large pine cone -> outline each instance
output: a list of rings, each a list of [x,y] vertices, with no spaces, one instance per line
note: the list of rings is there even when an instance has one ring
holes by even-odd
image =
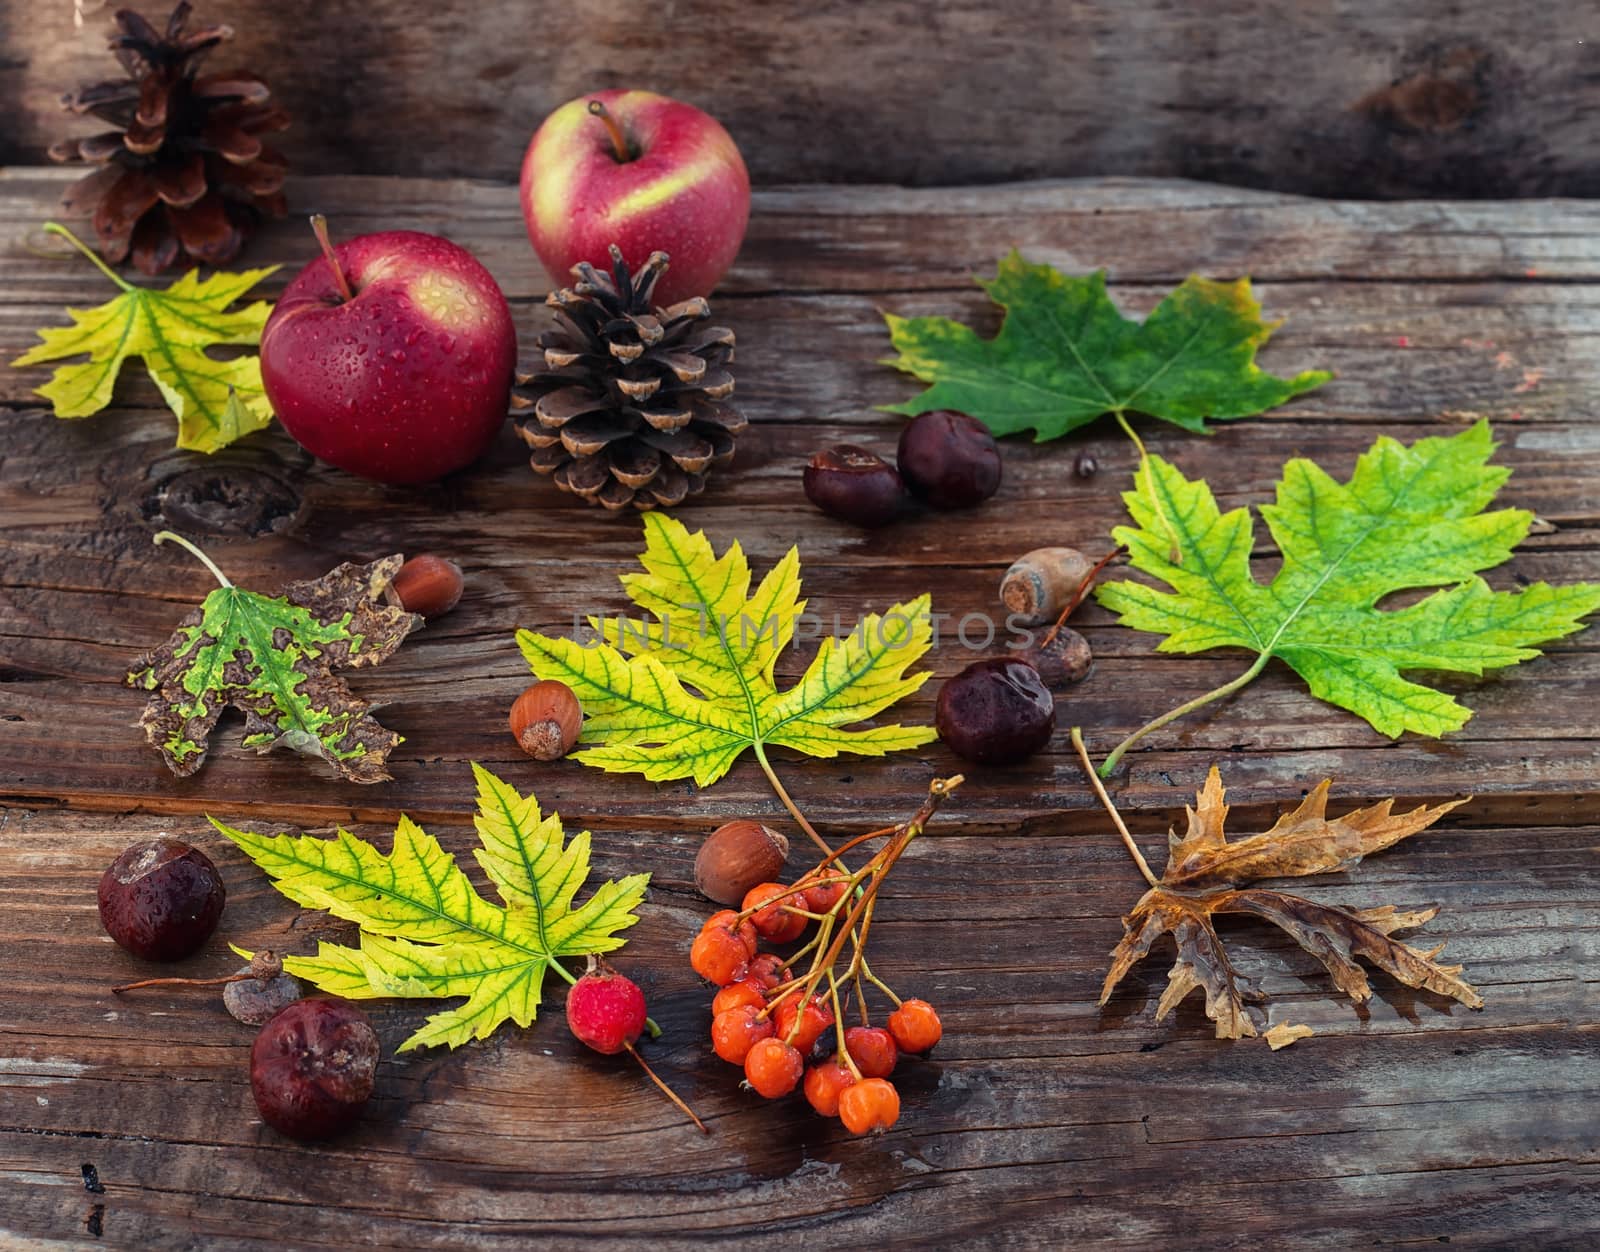
[[[532,449],[531,466],[561,487],[610,510],[672,506],[703,489],[710,468],[732,459],[736,434],[746,426],[744,417],[724,401],[733,391],[734,332],[708,323],[710,305],[701,297],[652,310],[649,297],[669,258],[655,251],[636,275],[630,275],[618,247],[610,248],[612,272],[605,275],[586,262],[573,267],[577,282],[546,297],[561,327],[539,336],[544,369],[519,377],[513,396],[519,433]]]
[[[211,50],[234,35],[225,24],[186,31],[191,5],[179,2],[161,34],[139,13],[124,8],[115,15],[117,31],[108,44],[129,77],[86,86],[61,98],[66,111],[98,117],[117,129],[81,139],[64,140],[52,146],[49,156],[58,161],[84,161],[102,166],[69,189],[63,203],[70,212],[90,212],[102,255],[114,265],[130,257],[142,272],[157,274],[183,255],[191,261],[220,265],[236,255],[246,236],[265,214],[281,218],[286,208],[281,190],[288,162],[258,136],[287,128],[289,115],[271,104],[268,86],[249,73],[196,76],[199,64]]]

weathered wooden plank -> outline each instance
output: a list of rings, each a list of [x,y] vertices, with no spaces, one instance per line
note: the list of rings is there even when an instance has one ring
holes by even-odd
[[[1338,371],[1336,382],[1279,412],[1276,422],[1395,422],[1479,414],[1503,421],[1589,422],[1600,387],[1595,290],[1584,279],[1600,274],[1600,220],[1588,206],[1553,204],[1519,214],[1515,206],[1351,206],[1177,184],[1095,183],[934,193],[872,188],[841,193],[831,213],[825,191],[776,191],[759,196],[750,240],[716,308],[740,335],[740,396],[757,422],[776,423],[818,415],[851,423],[877,421],[870,408],[912,395],[912,382],[877,364],[888,348],[878,308],[909,315],[943,313],[991,329],[999,318],[970,281],[1010,245],[1070,269],[1110,268],[1114,294],[1132,314],[1148,311],[1168,284],[1197,268],[1218,276],[1253,273],[1269,316],[1286,319],[1264,359],[1284,373],[1315,364]],[[382,191],[373,180],[327,179],[302,182],[304,199],[328,210],[352,232],[406,225],[452,231],[483,258],[511,296],[524,342],[547,323],[538,298],[548,287],[520,230],[512,188],[407,182]],[[33,344],[38,327],[61,322],[61,306],[99,303],[111,294],[100,276],[77,258],[43,259],[33,249],[65,247],[35,229],[60,181],[33,171],[0,172],[0,246],[9,282],[0,313],[0,355],[8,359]],[[257,240],[243,261],[288,266],[261,286],[271,296],[314,251],[303,225],[282,222]],[[0,371],[0,405],[34,403],[42,371]],[[121,403],[153,408],[159,395],[135,366],[118,386]],[[1592,450],[1593,434],[1571,435],[1570,451]]]
[[[849,1142],[791,1104],[766,1105],[735,1089],[733,1070],[702,1063],[706,995],[685,968],[684,943],[699,913],[689,882],[695,840],[599,838],[596,869],[612,875],[647,860],[658,877],[625,956],[667,1034],[651,1055],[716,1128],[709,1141],[687,1129],[628,1068],[584,1055],[553,1018],[457,1052],[385,1060],[379,1097],[360,1132],[329,1151],[286,1145],[253,1121],[244,1071],[249,1036],[202,992],[111,997],[105,988],[138,968],[100,935],[91,898],[96,874],[125,841],[167,825],[154,820],[11,811],[0,825],[0,918],[16,970],[0,1021],[0,1086],[8,1112],[0,1137],[13,1231],[65,1237],[101,1202],[106,1237],[166,1246],[165,1233],[222,1239],[229,1221],[313,1247],[367,1228],[379,1244],[437,1245],[595,1236],[617,1243],[810,1229],[830,1239],[892,1235],[904,1220],[940,1220],[977,1232],[981,1208],[1000,1192],[1044,1224],[1007,1226],[1017,1246],[1045,1246],[1063,1229],[1144,1246],[1177,1229],[1221,1243],[1233,1228],[1296,1232],[1313,1241],[1382,1221],[1386,1237],[1472,1237],[1477,1210],[1497,1214],[1500,1235],[1576,1240],[1597,1218],[1582,1188],[1596,1164],[1584,1103],[1596,1094],[1584,953],[1598,930],[1593,830],[1439,828],[1310,891],[1336,903],[1439,901],[1445,910],[1431,927],[1484,990],[1489,1007],[1477,1014],[1377,981],[1377,997],[1361,1012],[1333,998],[1315,961],[1261,926],[1233,927],[1240,967],[1264,980],[1274,1020],[1307,1021],[1318,1033],[1287,1053],[1215,1041],[1193,1004],[1159,1027],[1151,1023],[1160,965],[1138,971],[1103,1012],[1093,1006],[1118,907],[1138,892],[1138,879],[1113,838],[943,837],[912,849],[881,914],[882,971],[945,1005],[948,1034],[936,1061],[902,1067],[908,1112],[887,1139]],[[206,836],[232,892],[222,933],[190,967],[199,975],[230,967],[221,939],[303,950],[346,929],[297,915],[236,852]],[[416,1024],[418,1009],[379,1003],[373,1014],[390,1047]],[[433,831],[459,856],[473,843],[460,822]],[[83,1163],[93,1163],[106,1194],[80,1191]],[[595,1136],[592,1109],[606,1108],[611,1132]],[[974,879],[982,865],[1002,867],[1000,879]]]
[[[1367,197],[1595,194],[1597,150],[1589,120],[1597,98],[1582,5],[1460,7],[1443,0],[1400,6],[1365,3],[1328,9],[1254,0],[1154,9],[1126,0],[1080,6],[1030,0],[999,6],[964,0],[929,6],[901,0],[872,4],[786,0],[754,7],[723,0],[658,9],[643,3],[443,6],[420,0],[324,0],[313,15],[262,0],[210,0],[199,15],[233,24],[239,36],[214,63],[263,73],[297,122],[280,144],[304,171],[515,177],[531,131],[554,105],[600,86],[658,86],[707,109],[729,126],[758,181],[891,181],[924,185],[1085,174],[1177,175],[1326,195]],[[8,119],[0,161],[39,160],[53,139],[92,130],[61,118],[59,93],[115,72],[104,45],[109,13],[93,6],[80,28],[74,5],[7,0],[0,8],[0,105]]]
[[[7,580],[18,590],[0,610],[0,659],[18,680],[0,692],[15,764],[4,779],[7,793],[119,808],[131,802],[185,812],[213,797],[338,813],[453,812],[469,801],[454,778],[422,762],[493,761],[526,770],[508,755],[503,713],[528,676],[510,638],[516,626],[570,632],[574,612],[616,612],[626,606],[613,576],[634,567],[639,528],[563,500],[525,471],[509,434],[490,469],[424,493],[384,493],[306,461],[279,431],[258,438],[199,475],[185,499],[273,494],[285,534],[212,540],[213,551],[242,584],[270,588],[349,559],[372,559],[391,551],[445,550],[469,569],[469,593],[456,613],[424,630],[400,656],[356,682],[409,742],[397,759],[398,783],[376,791],[341,785],[292,758],[259,759],[230,742],[225,724],[205,773],[183,783],[169,778],[132,728],[141,700],[117,685],[131,657],[159,642],[208,588],[208,575],[183,555],[148,544],[159,523],[194,531],[196,515],[156,503],[192,458],[170,453],[170,419],[154,413],[106,415],[102,446],[87,423],[58,423],[34,411],[0,416],[14,449],[0,483],[0,510],[11,520]],[[819,518],[802,499],[797,470],[809,450],[851,435],[852,427],[803,422],[758,427],[739,462],[690,514],[722,545],[738,537],[758,569],[776,560],[799,535],[815,609],[847,630],[860,612],[936,587],[938,610],[951,615],[929,664],[940,681],[984,651],[976,618],[965,647],[955,627],[966,615],[996,613],[999,575],[1016,554],[1044,542],[1071,542],[1099,552],[1122,511],[1116,495],[1133,470],[1133,450],[1120,438],[1097,433],[1059,446],[1007,443],[1007,486],[985,509],[868,534]],[[1457,737],[1391,746],[1356,719],[1315,702],[1292,676],[1275,669],[1244,698],[1173,727],[1132,760],[1123,798],[1134,805],[1175,805],[1217,752],[1235,754],[1239,802],[1259,805],[1320,769],[1360,798],[1477,793],[1501,817],[1514,817],[1533,796],[1548,820],[1571,820],[1573,794],[1592,795],[1595,749],[1582,708],[1600,645],[1587,633],[1552,646],[1550,658],[1479,683],[1455,683],[1478,717]],[[1506,497],[1557,525],[1495,576],[1502,583],[1600,577],[1592,535],[1597,481],[1561,434],[1582,427],[1529,422],[1508,426],[1504,457],[1517,471]],[[1062,721],[1079,723],[1102,750],[1155,714],[1228,679],[1243,663],[1226,654],[1182,659],[1154,655],[1155,639],[1115,628],[1108,613],[1087,609],[1083,627],[1099,657],[1097,673],[1062,702]],[[1333,473],[1348,473],[1373,428],[1321,422],[1315,428],[1272,419],[1233,425],[1204,440],[1155,431],[1152,447],[1222,484],[1227,505],[1262,501],[1284,459],[1311,449]],[[1075,763],[1061,743],[1031,765],[999,775],[971,805],[993,821],[1024,821],[1045,795],[1080,820],[1098,820]],[[639,818],[659,803],[655,786],[561,765],[556,773],[596,813]],[[821,816],[849,823],[861,816],[851,788],[821,781],[873,776],[847,764],[797,767],[803,789],[816,777]],[[719,812],[773,808],[759,775],[744,768],[703,801]],[[1104,468],[1089,481],[1062,472],[1077,447],[1092,447]],[[913,793],[922,769],[958,766],[936,745],[900,773]],[[935,685],[906,703],[909,719],[930,721]],[[1454,427],[1430,423],[1389,428],[1407,441]],[[581,566],[556,555],[584,551]]]
[[[1546,283],[1594,277],[1600,265],[1595,236],[1600,207],[1588,200],[1550,200],[1526,204],[1435,200],[1387,204],[1324,200],[1175,180],[1097,178],[1016,183],[968,189],[885,186],[768,187],[756,190],[746,243],[721,289],[726,293],[872,291],[964,287],[1009,245],[1070,271],[1108,267],[1115,282],[1173,282],[1198,268],[1219,277],[1247,273],[1265,281],[1331,281],[1343,277],[1431,282],[1508,280]],[[306,260],[316,253],[299,212],[324,212],[340,236],[403,228],[425,229],[465,241],[484,260],[513,299],[543,294],[547,281],[527,240],[514,187],[492,182],[337,175],[290,178],[286,191],[298,212],[263,227],[241,256],[251,264]],[[73,272],[52,259],[64,245],[37,232],[75,176],[61,168],[16,167],[0,170],[0,234],[21,295],[38,294]],[[45,256],[18,247],[25,241]]]
[[[1323,776],[1335,777],[1334,810],[1375,798],[1476,798],[1444,824],[1350,873],[1297,886],[1338,904],[1442,904],[1434,933],[1486,994],[1482,1014],[1375,979],[1376,997],[1360,1011],[1334,997],[1316,960],[1264,926],[1233,927],[1239,963],[1270,992],[1272,1020],[1308,1022],[1318,1034],[1286,1053],[1216,1042],[1195,1003],[1154,1025],[1162,966],[1141,967],[1098,1009],[1103,962],[1140,885],[1060,736],[1021,767],[976,772],[902,867],[874,930],[886,974],[937,999],[950,1033],[935,1062],[901,1071],[907,1114],[886,1140],[857,1143],[795,1104],[759,1105],[703,1047],[707,995],[685,968],[685,943],[705,909],[692,887],[691,860],[704,830],[732,814],[786,819],[749,762],[707,793],[520,758],[504,731],[505,709],[528,675],[510,640],[517,625],[566,630],[574,608],[616,612],[639,525],[582,508],[532,478],[509,431],[481,466],[428,489],[384,490],[314,464],[277,430],[209,459],[179,453],[150,384],[130,376],[113,410],[90,422],[55,422],[28,395],[41,376],[0,370],[0,795],[22,802],[0,818],[0,1170],[7,1198],[0,1239],[102,1237],[152,1248],[249,1240],[313,1246],[672,1246],[769,1237],[1054,1247],[1069,1239],[1137,1246],[1270,1240],[1342,1248],[1356,1238],[1577,1247],[1600,1232],[1600,1160],[1584,1109],[1594,1099],[1597,755],[1587,694],[1600,674],[1600,643],[1585,632],[1501,677],[1453,687],[1478,713],[1459,736],[1388,743],[1274,666],[1244,697],[1172,726],[1130,757],[1113,788],[1151,854],[1214,760],[1224,766],[1237,831],[1258,828]],[[1600,579],[1600,478],[1594,470],[1594,215],[1584,206],[1348,206],[1178,184],[1098,183],[958,192],[798,189],[762,192],[747,253],[717,306],[740,334],[740,395],[755,420],[737,461],[683,517],[766,567],[798,540],[813,608],[844,618],[929,588],[955,616],[993,610],[1000,570],[1023,549],[1052,541],[1102,549],[1135,461],[1129,444],[1103,425],[1049,446],[1009,440],[1002,494],[972,514],[924,515],[871,535],[821,519],[802,499],[797,469],[815,448],[844,438],[891,450],[898,420],[872,410],[913,390],[875,362],[885,349],[877,308],[996,321],[965,280],[1009,243],[1072,268],[1109,264],[1126,307],[1142,311],[1189,268],[1256,271],[1269,315],[1290,318],[1262,362],[1281,371],[1332,364],[1337,382],[1268,418],[1224,425],[1208,440],[1146,424],[1150,447],[1214,482],[1228,507],[1261,502],[1286,458],[1304,453],[1341,475],[1380,431],[1408,441],[1491,416],[1514,474],[1504,498],[1548,521],[1493,581]],[[132,966],[99,931],[91,898],[97,874],[127,840],[163,828],[206,841],[231,885],[225,927],[194,971],[226,971],[222,939],[303,950],[348,928],[297,914],[203,824],[202,812],[268,829],[346,822],[381,844],[401,810],[427,822],[457,856],[471,849],[469,760],[481,760],[595,834],[597,871],[652,870],[652,895],[624,953],[668,1035],[651,1055],[718,1129],[703,1142],[627,1068],[582,1055],[558,1018],[454,1053],[385,1061],[382,1095],[361,1132],[328,1150],[289,1146],[254,1121],[242,1066],[250,1035],[203,997],[110,998]],[[445,551],[468,568],[465,600],[356,685],[406,737],[386,787],[339,785],[295,758],[242,752],[226,724],[196,779],[173,780],[132,726],[140,703],[119,675],[208,590],[205,571],[148,536],[165,525],[199,536],[242,584],[265,587],[392,551]],[[529,334],[543,289],[505,187],[330,178],[300,184],[353,231],[416,224],[447,230],[491,261]],[[1234,676],[1238,657],[1169,658],[1092,606],[1081,615],[1098,667],[1060,706],[1100,752],[1150,715]],[[16,353],[61,306],[103,299],[92,270],[29,253],[57,176],[0,171],[0,354]],[[778,762],[800,803],[839,834],[881,826],[956,761],[937,745],[884,762]],[[903,716],[928,721],[937,685],[974,655],[946,633]],[[296,225],[269,230],[246,262],[299,261],[308,251]],[[415,1026],[417,1010],[383,1003],[374,1015],[390,1046]],[[83,1191],[83,1163],[95,1164],[106,1194]],[[1069,471],[1084,450],[1101,465],[1087,480]]]

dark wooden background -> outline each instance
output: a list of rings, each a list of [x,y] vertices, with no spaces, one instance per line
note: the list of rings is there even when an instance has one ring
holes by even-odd
[[[281,144],[300,172],[514,178],[531,131],[551,108],[582,92],[608,86],[650,87],[697,103],[728,125],[758,182],[874,182],[933,185],[1079,175],[1179,176],[1334,197],[1600,195],[1600,12],[1592,3],[1440,0],[1298,3],[1293,0],[872,0],[556,0],[441,3],[436,0],[199,0],[198,16],[234,24],[239,38],[214,63],[248,65],[267,77],[297,121]],[[103,33],[113,7],[89,0],[82,29],[74,24],[74,0],[0,0],[0,163],[37,161],[67,126],[55,99],[83,80],[109,76]],[[146,0],[149,15],[166,11],[166,0]]]
[[[1059,736],[1032,762],[974,777],[897,871],[873,932],[883,973],[941,1004],[948,1034],[934,1061],[902,1068],[902,1121],[886,1138],[857,1142],[795,1101],[759,1102],[708,1052],[706,993],[686,966],[687,941],[709,908],[691,887],[698,840],[727,816],[784,817],[748,760],[710,792],[525,761],[504,732],[505,708],[528,679],[511,632],[563,629],[575,604],[611,611],[639,546],[637,522],[597,515],[532,477],[509,431],[480,466],[423,490],[385,490],[315,464],[276,428],[211,458],[179,453],[155,388],[130,366],[109,412],[82,422],[53,421],[31,392],[47,372],[0,374],[0,1245],[410,1247],[973,1246],[1581,1248],[1600,1240],[1600,740],[1594,728],[1600,637],[1588,630],[1505,676],[1451,685],[1478,714],[1458,736],[1387,742],[1273,665],[1247,695],[1168,728],[1130,755],[1113,788],[1148,853],[1216,760],[1247,832],[1331,774],[1334,806],[1477,797],[1439,826],[1350,872],[1298,887],[1333,903],[1444,906],[1429,929],[1486,996],[1480,1014],[1378,977],[1363,1009],[1337,999],[1315,960],[1263,925],[1230,925],[1240,965],[1271,993],[1270,1019],[1317,1030],[1287,1052],[1215,1041],[1195,999],[1156,1026],[1162,964],[1141,965],[1104,1010],[1094,1005],[1108,952],[1141,885]],[[931,587],[941,612],[988,610],[1004,565],[1039,542],[1103,543],[1135,461],[1129,443],[1101,424],[1052,446],[1007,441],[1003,491],[981,510],[865,534],[820,518],[801,497],[798,467],[820,445],[847,439],[891,450],[899,421],[873,409],[913,390],[886,368],[880,309],[996,321],[970,280],[1009,246],[1073,272],[1108,265],[1117,301],[1142,313],[1188,272],[1253,275],[1269,316],[1288,318],[1262,363],[1282,373],[1326,365],[1337,381],[1277,413],[1198,439],[1146,423],[1152,448],[1216,483],[1225,506],[1263,500],[1285,458],[1306,453],[1340,476],[1380,431],[1408,441],[1488,416],[1515,473],[1505,495],[1543,521],[1494,584],[1600,577],[1600,207],[1546,198],[1512,206],[1465,199],[1600,195],[1600,13],[1577,3],[1015,2],[343,0],[200,0],[197,11],[240,32],[214,64],[259,70],[291,111],[292,219],[264,231],[239,264],[286,263],[262,290],[272,297],[312,251],[299,212],[327,211],[342,235],[402,226],[438,231],[473,249],[506,289],[524,343],[543,324],[546,287],[506,183],[547,110],[595,86],[647,86],[701,104],[729,126],[759,183],[748,242],[715,304],[739,335],[738,396],[753,420],[735,463],[681,517],[766,568],[798,540],[813,609],[847,617]],[[470,857],[470,760],[481,761],[595,835],[596,873],[653,872],[651,893],[622,957],[667,1033],[649,1055],[716,1130],[703,1140],[627,1066],[586,1054],[565,1032],[555,988],[539,1024],[449,1053],[389,1056],[424,1011],[395,1001],[372,1008],[387,1050],[378,1095],[359,1131],[327,1148],[288,1144],[257,1120],[245,1077],[250,1035],[206,996],[111,997],[107,987],[141,972],[99,930],[93,884],[118,849],[159,829],[203,842],[231,892],[221,932],[186,972],[226,973],[225,939],[301,952],[349,930],[293,907],[203,824],[204,812],[260,830],[344,824],[382,846],[401,811]],[[443,551],[469,572],[464,602],[355,684],[404,736],[390,785],[359,789],[286,755],[256,758],[226,720],[200,775],[175,781],[140,741],[121,673],[209,589],[205,571],[149,535],[166,526],[199,538],[241,584],[265,588],[394,551]],[[74,123],[55,108],[61,91],[109,73],[107,4],[0,0],[0,165],[36,162]],[[107,287],[39,230],[69,174],[0,168],[0,362]],[[1170,658],[1093,606],[1081,615],[1097,669],[1060,707],[1101,752],[1153,713],[1235,675],[1237,657]],[[840,837],[891,821],[956,761],[937,744],[878,763],[778,761],[789,787],[818,822]],[[948,639],[904,717],[929,721],[937,685],[971,657]],[[1099,459],[1095,478],[1070,475],[1080,451]],[[1165,181],[1178,175],[1275,193]]]

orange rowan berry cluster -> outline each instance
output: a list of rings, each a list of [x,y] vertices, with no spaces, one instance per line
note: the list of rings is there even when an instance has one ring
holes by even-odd
[[[940,803],[963,780],[958,776],[932,782],[928,799],[909,822],[850,841],[793,884],[764,883],[748,891],[739,910],[722,910],[708,919],[691,947],[690,966],[719,989],[712,1001],[711,1042],[718,1057],[743,1068],[746,1085],[768,1099],[779,1099],[800,1088],[817,1113],[840,1119],[854,1135],[887,1129],[898,1119],[901,1100],[889,1079],[902,1053],[925,1054],[941,1039],[942,1027],[934,1007],[922,999],[901,999],[873,972],[865,953],[880,886],[913,838],[920,834]],[[872,839],[885,836],[885,845],[856,872],[847,870],[840,858]],[[872,1025],[867,990],[869,984],[895,1005],[882,1027]],[[787,958],[760,949],[761,940],[780,945],[798,941],[814,923],[814,935]],[[852,999],[861,1024],[844,1024]]]

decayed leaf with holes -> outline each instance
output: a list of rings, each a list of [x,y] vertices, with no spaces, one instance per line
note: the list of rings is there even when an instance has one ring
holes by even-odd
[[[1045,264],[1030,264],[1015,251],[1000,260],[995,278],[979,284],[1007,312],[998,336],[985,340],[968,327],[946,318],[885,316],[897,356],[884,362],[933,385],[911,400],[887,409],[909,415],[950,408],[982,420],[996,436],[1033,430],[1038,441],[1059,437],[1104,415],[1146,414],[1201,433],[1207,420],[1258,415],[1326,382],[1332,374],[1314,369],[1283,379],[1260,370],[1254,359],[1275,328],[1264,320],[1247,278],[1222,283],[1191,276],[1169,294],[1143,323],[1125,318],[1107,296],[1104,271],[1070,277]]]
[[[662,514],[645,514],[644,572],[623,575],[624,588],[649,618],[589,618],[602,640],[591,643],[519,630],[518,644],[537,677],[565,681],[578,696],[586,713],[578,760],[611,772],[638,772],[655,781],[691,777],[703,787],[722,777],[745,750],[782,746],[816,758],[848,753],[873,756],[926,744],[936,736],[931,727],[891,725],[853,728],[919,688],[930,675],[904,672],[930,647],[932,627],[928,595],[863,618],[846,638],[826,638],[799,682],[781,692],[774,682],[774,666],[804,617],[798,550],[793,547],[750,593],[751,570],[737,542],[717,557],[707,537]]]
[[[99,412],[111,402],[115,382],[125,360],[138,356],[179,422],[178,448],[211,453],[270,423],[274,417],[262,385],[259,358],[252,354],[219,361],[207,352],[218,345],[257,345],[271,306],[262,300],[236,310],[229,307],[275,270],[277,266],[234,273],[218,271],[202,281],[195,270],[186,273],[165,290],[135,287],[89,256],[122,291],[117,297],[92,309],[67,309],[72,326],[40,329],[41,343],[11,363],[15,368],[84,355],[89,359],[59,366],[38,394],[51,401],[57,418],[82,418]],[[77,238],[58,228],[81,249]]]
[[[402,739],[371,716],[372,706],[354,694],[335,671],[375,665],[390,656],[421,619],[385,601],[385,595],[404,558],[397,554],[366,565],[342,564],[319,579],[289,584],[275,597],[236,587],[190,543],[163,531],[157,541],[172,538],[199,556],[221,582],[163,645],[138,660],[125,678],[130,686],[152,693],[139,722],[174,774],[186,777],[199,769],[206,756],[208,738],[224,708],[231,705],[246,715],[244,744],[263,753],[280,746],[326,759],[342,777],[361,784],[387,780],[386,756]]]
[[[1428,827],[1464,801],[1393,814],[1390,800],[1331,819],[1325,815],[1329,781],[1322,781],[1299,806],[1264,833],[1230,843],[1223,832],[1228,809],[1219,772],[1213,767],[1194,807],[1187,808],[1187,832],[1169,834],[1169,859],[1158,885],[1147,891],[1124,921],[1125,935],[1115,949],[1099,1002],[1104,1005],[1119,982],[1161,936],[1171,934],[1178,952],[1156,1010],[1158,1022],[1192,991],[1201,989],[1218,1038],[1254,1037],[1259,1031],[1246,1002],[1262,998],[1252,983],[1235,969],[1212,921],[1219,914],[1250,914],[1280,927],[1325,966],[1338,989],[1358,1003],[1370,998],[1371,988],[1357,957],[1408,985],[1454,998],[1476,1010],[1484,1004],[1475,989],[1461,977],[1462,967],[1435,961],[1443,944],[1424,951],[1393,938],[1394,933],[1419,927],[1437,915],[1437,906],[1405,911],[1390,906],[1351,910],[1248,884],[1263,878],[1298,877],[1339,871]]]
[[[269,875],[280,892],[305,908],[320,909],[361,927],[358,948],[320,941],[317,955],[285,957],[284,969],[329,993],[349,998],[465,999],[463,1004],[437,1012],[398,1049],[402,1052],[425,1046],[454,1046],[486,1037],[507,1020],[525,1027],[537,1017],[545,976],[561,959],[615,951],[625,943],[617,933],[634,925],[650,875],[637,874],[601,883],[581,906],[574,901],[589,874],[590,834],[585,831],[565,841],[561,819],[475,763],[478,809],[474,820],[481,844],[473,854],[503,903],[484,900],[451,855],[409,818],[401,817],[389,855],[341,829],[334,838],[267,836],[235,829],[213,819],[211,823]]]

